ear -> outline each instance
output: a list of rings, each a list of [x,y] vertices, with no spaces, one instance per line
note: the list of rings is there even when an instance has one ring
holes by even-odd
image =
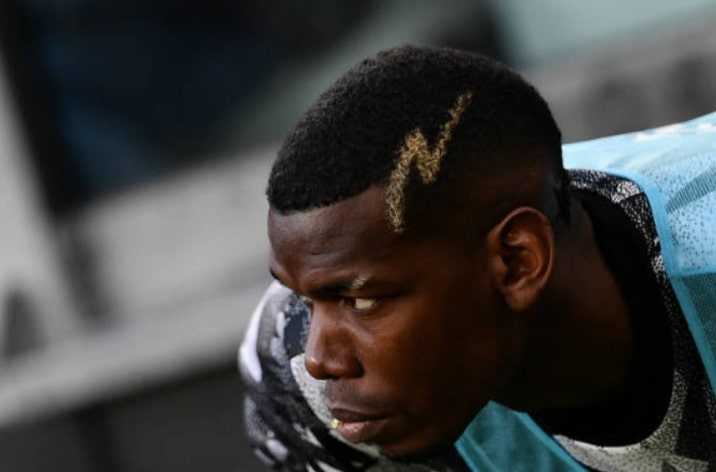
[[[488,265],[493,284],[502,294],[509,307],[516,312],[526,310],[536,302],[551,276],[554,254],[554,233],[548,218],[536,209],[525,207],[521,207],[514,210],[489,231],[487,237]]]

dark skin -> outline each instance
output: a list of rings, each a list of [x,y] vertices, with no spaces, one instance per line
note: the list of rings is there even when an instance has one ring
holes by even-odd
[[[572,224],[557,231],[543,213],[529,206],[518,206],[476,238],[394,233],[386,222],[383,188],[374,186],[357,196],[319,209],[285,215],[270,210],[268,224],[272,252],[270,269],[278,280],[305,298],[313,314],[304,359],[309,374],[326,382],[327,405],[341,424],[337,430],[349,441],[374,443],[389,456],[425,455],[455,441],[477,412],[490,400],[527,412],[591,405],[619,395],[628,378],[632,354],[632,338],[627,310],[618,288],[598,249],[587,214],[576,202],[571,207]]]

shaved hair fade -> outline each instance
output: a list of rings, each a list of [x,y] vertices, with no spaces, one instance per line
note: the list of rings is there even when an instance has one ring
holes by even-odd
[[[403,231],[412,214],[439,203],[443,207],[460,207],[470,200],[469,195],[484,181],[510,174],[517,185],[507,206],[520,203],[540,205],[538,194],[550,193],[559,214],[565,214],[569,198],[567,180],[562,164],[560,131],[547,104],[537,91],[518,74],[499,62],[478,54],[446,48],[404,46],[383,51],[354,66],[321,95],[286,136],[270,173],[267,191],[268,201],[274,211],[285,214],[327,206],[357,195],[373,186],[383,186],[386,191],[386,216],[396,231]],[[543,174],[539,190],[520,186],[519,170],[536,164]]]

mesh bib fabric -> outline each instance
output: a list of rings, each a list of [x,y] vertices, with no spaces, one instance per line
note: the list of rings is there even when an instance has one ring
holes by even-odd
[[[716,123],[716,112],[697,119],[648,131],[621,135],[564,146],[565,167],[597,170],[620,176],[633,181],[643,189],[651,205],[663,253],[665,268],[683,311],[707,372],[712,388],[716,391]]]

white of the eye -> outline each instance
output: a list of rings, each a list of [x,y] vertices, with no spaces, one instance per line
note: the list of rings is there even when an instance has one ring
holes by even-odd
[[[353,301],[353,308],[357,310],[366,310],[372,307],[375,303],[375,299],[363,298],[354,298]]]

